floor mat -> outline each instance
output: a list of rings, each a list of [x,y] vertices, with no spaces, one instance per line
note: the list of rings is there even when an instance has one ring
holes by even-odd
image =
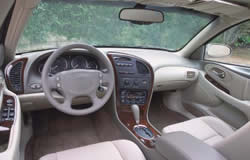
[[[93,114],[85,116],[70,116],[53,109],[48,110],[35,112],[33,114],[33,123],[34,135],[26,149],[26,160],[37,160],[41,157],[47,154],[83,146],[100,142],[119,139],[123,138],[119,130],[112,120],[111,116],[104,110],[101,110]]]
[[[162,99],[162,95],[159,93],[157,93],[153,95],[151,104],[149,110],[149,119],[152,125],[156,127],[159,131],[162,131],[163,128],[169,125],[170,125],[188,120],[187,118],[176,112],[170,110],[163,106]]]

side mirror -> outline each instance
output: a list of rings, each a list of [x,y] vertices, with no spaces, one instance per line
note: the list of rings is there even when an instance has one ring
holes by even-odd
[[[220,58],[225,57],[230,55],[232,51],[231,47],[227,46],[228,45],[218,44],[208,44],[206,47],[206,52],[207,56],[211,57],[212,58]]]
[[[119,17],[121,20],[134,22],[149,23],[162,23],[164,20],[164,16],[162,12],[160,11],[148,9],[144,9],[130,8],[125,8],[120,11]]]

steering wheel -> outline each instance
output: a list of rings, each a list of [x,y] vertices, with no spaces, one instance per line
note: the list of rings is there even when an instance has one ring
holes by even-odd
[[[74,115],[86,115],[94,112],[98,110],[103,107],[110,97],[113,91],[114,85],[114,74],[113,70],[112,65],[107,56],[92,46],[84,44],[71,44],[58,49],[52,53],[46,62],[43,69],[42,74],[42,84],[45,95],[50,103],[57,109],[67,114]],[[97,70],[77,69],[69,70],[60,72],[52,76],[49,76],[49,71],[51,66],[56,59],[61,55],[67,51],[73,50],[71,49],[82,49],[86,50],[95,56],[103,65],[102,70]],[[92,106],[88,108],[84,109],[72,109],[72,99],[79,97],[84,97],[82,96],[89,97],[92,102]],[[52,91],[57,91],[63,95],[64,99],[64,103],[59,103],[52,95]]]

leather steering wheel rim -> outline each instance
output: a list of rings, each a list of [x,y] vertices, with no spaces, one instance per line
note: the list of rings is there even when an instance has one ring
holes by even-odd
[[[94,112],[98,110],[103,107],[105,103],[109,100],[114,88],[114,74],[112,65],[106,54],[103,53],[94,47],[86,44],[72,44],[60,48],[53,52],[47,60],[44,66],[42,73],[42,84],[44,92],[46,97],[53,107],[67,114],[74,115],[86,115]],[[103,65],[103,69],[101,70],[74,69],[60,72],[56,74],[49,78],[49,71],[51,66],[56,59],[64,53],[73,49],[83,49],[94,55]],[[92,102],[92,106],[88,108],[84,109],[72,109],[72,100],[77,97],[81,97],[82,96],[86,96],[90,98]],[[53,90],[56,90],[63,94],[64,98],[64,103],[59,103],[52,95]]]

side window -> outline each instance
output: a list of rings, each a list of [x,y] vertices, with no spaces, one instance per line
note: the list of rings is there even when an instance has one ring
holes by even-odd
[[[205,60],[207,60],[225,63],[233,64],[250,67],[250,21],[245,21],[247,22],[242,23],[231,28],[225,31],[210,41],[207,45],[206,53],[205,56]],[[214,54],[220,55],[224,48],[229,47],[231,50],[231,54],[226,56],[213,56],[213,54],[209,55],[208,50],[209,46],[215,46],[219,49],[215,50],[209,50],[211,51],[218,52]],[[221,48],[224,47],[223,49]]]

